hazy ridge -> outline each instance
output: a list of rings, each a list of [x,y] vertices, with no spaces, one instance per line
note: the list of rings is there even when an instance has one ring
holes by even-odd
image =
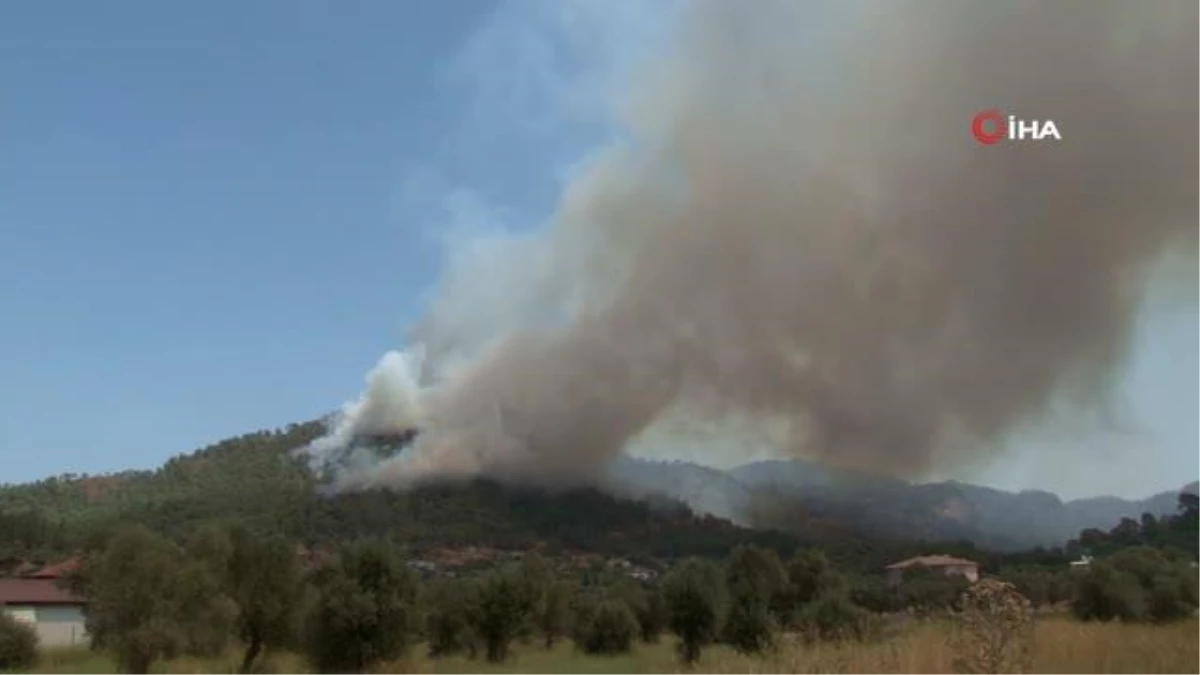
[[[777,520],[779,511],[799,510],[853,523],[872,535],[894,538],[964,538],[999,550],[1060,545],[1089,527],[1107,529],[1125,518],[1139,519],[1144,512],[1159,516],[1176,512],[1179,491],[1199,492],[1198,482],[1136,500],[1104,495],[1067,501],[1050,492],[1038,490],[1008,491],[956,481],[917,483],[866,472],[829,468],[809,459],[771,460],[750,463],[725,471],[683,461],[659,462],[625,457],[613,467],[614,481],[633,495],[662,492],[696,509],[748,525],[763,524],[764,509],[774,512],[768,522],[772,527],[787,526]]]

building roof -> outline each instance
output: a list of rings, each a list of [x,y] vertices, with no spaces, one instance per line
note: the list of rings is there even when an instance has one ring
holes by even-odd
[[[59,587],[57,581],[53,579],[15,578],[0,578],[0,605],[75,605],[86,604],[85,600],[65,589]]]
[[[61,562],[43,567],[24,576],[34,579],[58,579],[66,576],[75,571],[79,568],[81,562],[76,558],[72,558]]]
[[[905,569],[918,566],[929,567],[970,566],[978,566],[976,562],[960,558],[943,555],[929,555],[916,557],[892,564],[888,565],[886,569]]]

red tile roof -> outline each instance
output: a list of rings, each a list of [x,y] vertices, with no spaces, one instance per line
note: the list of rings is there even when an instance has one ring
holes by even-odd
[[[25,575],[29,578],[40,579],[56,579],[61,578],[77,570],[80,565],[78,558],[73,558],[54,564],[46,566],[32,573]]]
[[[86,601],[67,590],[59,587],[56,580],[52,579],[18,578],[0,578],[0,605],[8,604],[12,605],[43,604],[85,604]]]

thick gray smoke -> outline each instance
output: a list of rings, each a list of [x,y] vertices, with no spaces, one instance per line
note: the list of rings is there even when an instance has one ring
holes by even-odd
[[[1170,251],[1183,251],[1192,283],[1197,245],[1197,3],[1192,0],[1133,3],[1122,0],[923,0],[828,4],[837,24],[818,45],[796,39],[812,3],[755,1],[688,4],[691,15],[670,58],[653,67],[627,101],[628,140],[607,149],[568,190],[546,234],[511,246],[504,273],[454,264],[415,339],[424,350],[421,388],[379,385],[378,378],[406,378],[410,368],[396,359],[381,364],[373,389],[387,394],[414,391],[396,414],[364,397],[312,453],[329,461],[359,429],[420,414],[421,437],[407,453],[342,472],[341,485],[402,484],[432,476],[470,476],[560,482],[593,477],[628,444],[662,418],[738,421],[767,428],[781,451],[911,476],[986,459],[1010,433],[1043,423],[1051,410],[1086,410],[1105,403],[1112,377],[1128,351],[1137,307],[1154,264]],[[1062,139],[979,145],[969,133],[973,114],[990,107],[1025,120],[1053,120]]]

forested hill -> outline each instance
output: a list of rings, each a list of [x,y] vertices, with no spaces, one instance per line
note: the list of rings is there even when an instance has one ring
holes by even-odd
[[[5,532],[0,555],[11,561],[68,551],[118,522],[140,522],[168,536],[180,537],[207,522],[235,520],[257,532],[281,534],[309,547],[319,547],[359,536],[382,536],[417,550],[434,546],[485,546],[499,548],[567,548],[634,557],[675,557],[681,555],[723,555],[739,542],[756,542],[785,552],[794,549],[798,541],[787,535],[742,529],[715,517],[697,517],[680,504],[620,500],[589,488],[554,493],[509,488],[485,481],[425,487],[408,493],[380,490],[323,498],[308,469],[288,453],[317,437],[323,428],[315,422],[233,438],[169,461],[157,470],[94,477],[66,476],[0,488],[0,528]]]
[[[561,549],[640,559],[669,559],[692,555],[723,557],[738,543],[756,543],[787,556],[801,546],[820,546],[838,563],[851,568],[876,570],[894,560],[928,552],[933,545],[917,541],[873,542],[851,523],[822,520],[788,522],[790,533],[743,528],[716,517],[695,515],[681,503],[662,498],[652,501],[622,499],[594,489],[577,489],[553,493],[507,487],[486,481],[425,487],[406,493],[383,490],[324,497],[306,466],[288,454],[322,434],[322,424],[313,422],[236,437],[172,459],[156,471],[136,471],[104,476],[65,476],[0,488],[0,566],[64,556],[118,523],[137,522],[177,539],[212,521],[234,521],[262,534],[280,534],[310,548],[322,548],[361,536],[382,536],[415,552],[437,547],[539,548],[550,555]],[[942,542],[935,545],[940,552],[986,558],[968,542]]]

